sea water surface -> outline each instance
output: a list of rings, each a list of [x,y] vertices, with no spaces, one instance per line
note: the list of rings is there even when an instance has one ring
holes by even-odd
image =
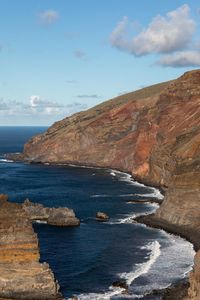
[[[37,165],[11,162],[4,160],[4,153],[21,151],[25,141],[34,134],[44,131],[45,127],[0,127],[0,193],[8,193],[11,201],[22,202],[27,198],[34,202],[38,202],[51,207],[66,206],[74,209],[76,214],[81,221],[80,227],[68,228],[55,227],[44,224],[33,224],[40,240],[41,260],[49,263],[61,287],[61,291],[67,300],[74,294],[81,300],[126,299],[140,299],[152,290],[166,287],[184,277],[191,268],[194,255],[193,247],[189,242],[159,230],[150,228],[133,222],[133,218],[138,215],[152,212],[157,208],[157,204],[131,203],[130,200],[162,197],[158,190],[137,183],[131,180],[130,175],[112,170],[66,166]],[[125,279],[129,287],[129,295],[122,294],[122,289],[112,288],[112,282]],[[96,211],[106,212],[111,218],[108,222],[100,223],[95,220]]]

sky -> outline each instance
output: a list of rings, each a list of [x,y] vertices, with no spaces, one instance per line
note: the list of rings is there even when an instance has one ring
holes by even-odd
[[[200,2],[195,0],[188,1],[170,0],[165,1],[153,0],[40,0],[0,0],[0,126],[8,126],[24,125],[31,126],[50,125],[54,122],[79,111],[85,110],[101,102],[127,92],[133,91],[152,84],[176,78],[191,69],[200,68]]]

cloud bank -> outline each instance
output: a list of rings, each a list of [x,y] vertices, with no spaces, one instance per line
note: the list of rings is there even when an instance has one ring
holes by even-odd
[[[158,64],[163,66],[165,67],[169,66],[177,68],[182,67],[193,67],[200,66],[200,52],[196,51],[184,51],[182,52],[178,52],[172,55],[166,55],[160,58],[161,59],[157,61]]]
[[[141,31],[138,35],[131,37],[128,34],[129,20],[126,16],[119,22],[110,35],[110,42],[112,46],[120,50],[125,51],[137,57],[138,57],[150,54],[156,54],[162,56],[156,63],[165,66],[177,67],[194,66],[200,66],[199,53],[196,48],[190,49],[193,44],[193,40],[196,27],[195,21],[191,18],[189,6],[185,4],[173,11],[167,13],[166,16],[156,16],[148,26]]]
[[[66,116],[87,108],[86,104],[78,102],[72,102],[74,103],[63,105],[65,104],[60,104],[56,102],[43,99],[38,95],[33,95],[29,98],[27,103],[19,102],[12,100],[5,101],[2,97],[0,100],[0,115],[17,116],[33,116],[37,117],[50,116],[56,116],[60,118]]]

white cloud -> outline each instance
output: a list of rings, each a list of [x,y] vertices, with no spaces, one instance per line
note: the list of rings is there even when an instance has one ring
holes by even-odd
[[[127,17],[124,17],[118,24],[111,34],[110,39],[111,44],[118,49],[126,51],[136,56],[140,56],[149,54],[154,53],[170,53],[181,50],[188,46],[192,39],[195,28],[195,23],[193,19],[189,15],[190,10],[189,6],[185,4],[173,11],[167,13],[165,17],[159,15],[155,17],[149,25],[136,36],[132,38],[128,38],[127,29],[129,22]]]
[[[36,107],[37,106],[39,101],[40,101],[40,96],[36,95],[32,95],[31,97],[30,95],[30,103],[31,107]]]
[[[177,68],[182,67],[196,67],[200,66],[200,52],[198,51],[184,51],[182,52],[176,52],[175,54],[169,55],[165,55],[162,57],[156,63],[165,67],[173,67]]]
[[[64,105],[59,104],[56,102],[51,101],[43,99],[38,95],[32,95],[31,97],[30,95],[29,101],[30,105],[30,109],[35,113],[46,114],[50,115],[51,114],[58,114],[62,113],[64,106]]]
[[[7,101],[2,98],[0,98],[0,115],[19,116],[23,117],[24,116],[33,116],[37,117],[48,116],[57,116],[58,118],[62,118],[66,116],[85,109],[87,108],[87,105],[83,103],[75,102],[68,104],[61,104],[56,102],[43,99],[38,95],[33,95],[28,98],[28,103],[13,101],[15,100],[7,100]]]
[[[54,23],[59,19],[59,15],[57,11],[53,10],[46,10],[42,12],[39,15],[39,20],[41,24],[47,26],[45,25],[50,25]]]

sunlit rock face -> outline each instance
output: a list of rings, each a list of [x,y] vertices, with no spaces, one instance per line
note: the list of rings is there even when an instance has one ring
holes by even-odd
[[[40,257],[39,252],[37,235],[34,233],[30,219],[20,204],[11,203],[7,201],[7,195],[0,195],[0,273],[0,299],[36,299],[40,300],[48,299],[50,300],[61,299],[61,296],[58,291],[59,287],[48,264],[39,262]]]

